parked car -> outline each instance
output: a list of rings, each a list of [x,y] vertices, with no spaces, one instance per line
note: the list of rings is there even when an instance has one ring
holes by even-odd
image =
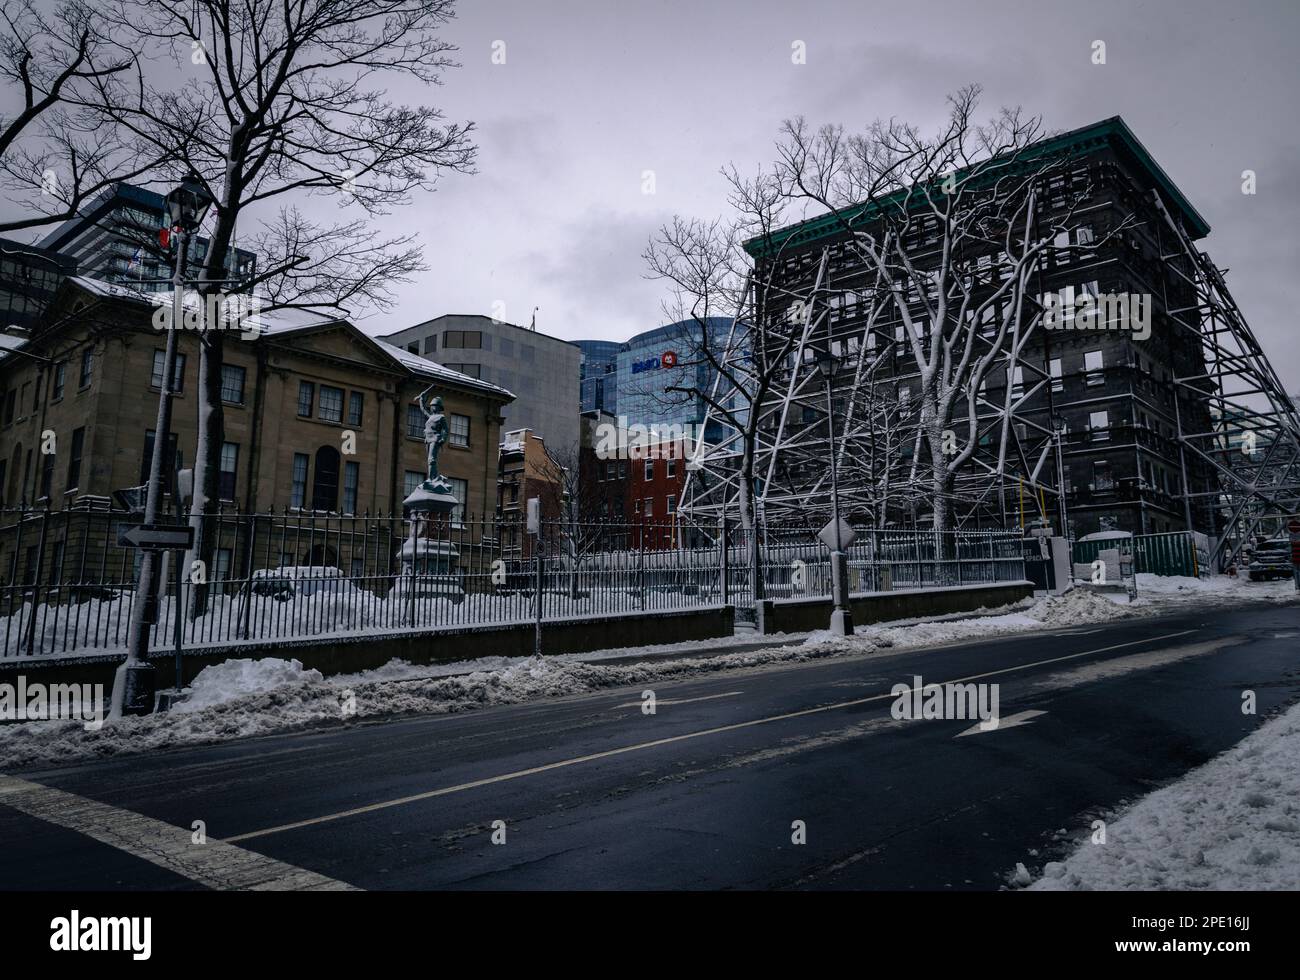
[[[1292,574],[1291,547],[1290,542],[1286,537],[1266,540],[1255,547],[1247,569],[1251,581],[1258,581],[1276,578],[1290,578]]]
[[[297,596],[312,596],[322,594],[340,597],[351,594],[356,589],[339,568],[327,566],[283,566],[274,568],[260,569],[253,572],[250,589],[254,595],[287,601]]]

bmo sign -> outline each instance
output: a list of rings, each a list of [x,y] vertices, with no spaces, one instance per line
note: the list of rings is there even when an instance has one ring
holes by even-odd
[[[669,350],[658,356],[654,356],[638,361],[634,361],[631,366],[631,374],[637,374],[652,370],[669,369],[676,367],[678,363],[678,356],[676,352]]]

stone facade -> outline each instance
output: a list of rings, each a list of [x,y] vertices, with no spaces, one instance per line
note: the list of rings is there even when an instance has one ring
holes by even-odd
[[[416,396],[431,384],[442,397],[454,431],[439,460],[469,512],[484,513],[495,505],[501,412],[509,393],[372,339],[344,320],[290,325],[268,318],[266,330],[254,339],[226,334],[222,506],[225,511],[311,513],[328,518],[399,513],[411,478],[423,479],[426,467],[422,413],[410,412]],[[152,431],[155,427],[166,334],[152,327],[153,306],[132,291],[76,277],[65,284],[46,319],[24,349],[53,363],[11,353],[0,359],[0,491],[7,508],[108,509],[114,491],[140,486],[147,479]],[[181,469],[194,465],[199,413],[199,337],[181,330],[177,349],[184,358],[170,424]],[[10,582],[11,558],[0,549],[0,572]],[[165,486],[170,487],[171,460],[167,460]]]

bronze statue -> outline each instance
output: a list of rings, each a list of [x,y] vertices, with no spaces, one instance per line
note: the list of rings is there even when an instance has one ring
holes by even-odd
[[[448,437],[448,425],[445,417],[443,402],[441,396],[432,396],[433,389],[429,388],[420,394],[417,401],[426,416],[424,428],[424,438],[427,454],[427,484],[433,485],[443,482],[438,470],[438,456]]]

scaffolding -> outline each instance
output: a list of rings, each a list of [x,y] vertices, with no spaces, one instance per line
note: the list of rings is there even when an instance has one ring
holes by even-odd
[[[916,373],[885,370],[896,346],[876,341],[884,303],[845,304],[845,294],[862,295],[859,268],[856,292],[842,287],[850,276],[837,269],[830,248],[823,248],[800,285],[782,282],[782,308],[761,310],[752,275],[735,312],[722,357],[726,364],[751,363],[756,347],[768,343],[774,323],[791,332],[789,364],[756,407],[752,494],[758,523],[818,525],[829,519],[830,447],[834,447],[843,512],[869,515],[874,524],[918,522],[933,505],[925,432],[915,406],[896,396]],[[1200,251],[1152,190],[1159,259],[1188,290],[1165,290],[1163,310],[1201,353],[1195,371],[1173,375],[1179,481],[1177,497],[1190,530],[1195,509],[1218,529],[1210,567],[1226,567],[1259,535],[1278,533],[1287,516],[1300,512],[1300,416],[1226,286],[1222,272]],[[998,402],[982,388],[977,393],[977,450],[955,479],[951,499],[953,528],[1045,523],[1062,514],[1061,434],[1053,424],[1050,336],[1036,337],[1042,318],[1026,310],[1006,333],[991,373],[1007,372]],[[688,469],[680,512],[683,520],[738,516],[744,436],[723,426],[723,437],[699,447]],[[828,391],[817,361],[830,348],[838,363]],[[1208,464],[1217,479],[1199,490],[1188,469]],[[711,401],[749,394],[724,390],[728,380],[716,376]],[[975,323],[979,353],[988,352],[990,342]],[[704,430],[721,417],[710,407]],[[1209,412],[1182,410],[1185,403]]]

